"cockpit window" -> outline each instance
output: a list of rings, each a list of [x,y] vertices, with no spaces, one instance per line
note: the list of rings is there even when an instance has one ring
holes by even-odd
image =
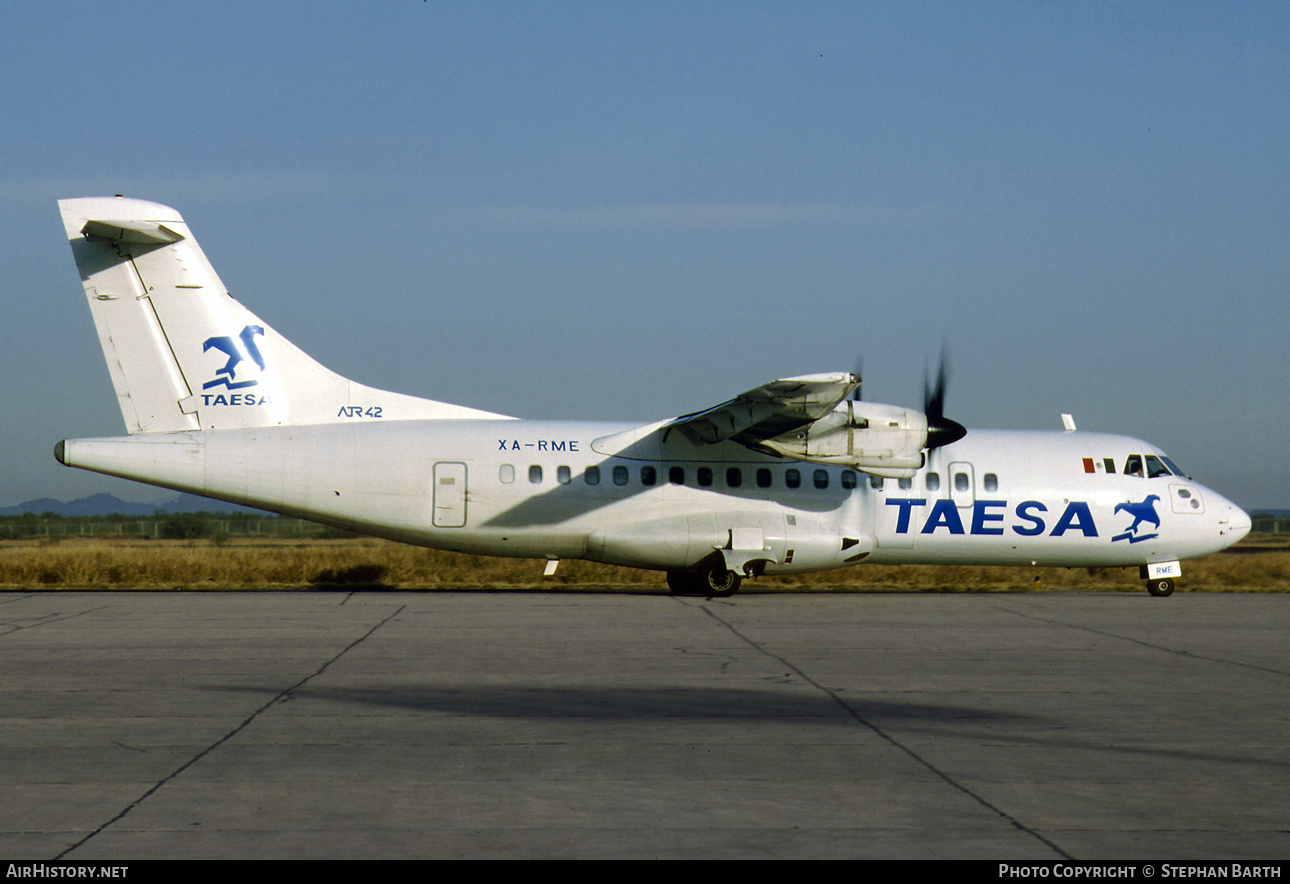
[[[1169,469],[1163,464],[1159,458],[1153,455],[1146,455],[1146,462],[1147,478],[1153,478],[1170,475]]]
[[[1186,476],[1172,461],[1162,455],[1149,454],[1144,456],[1135,454],[1127,457],[1125,463],[1123,474],[1138,477],[1154,478],[1171,475]]]

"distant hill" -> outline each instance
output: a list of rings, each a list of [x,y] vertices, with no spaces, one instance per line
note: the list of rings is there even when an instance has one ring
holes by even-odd
[[[48,512],[71,517],[118,515],[141,516],[150,516],[158,512],[169,513],[211,512],[226,513],[259,513],[263,511],[188,494],[181,494],[173,499],[156,504],[144,504],[127,502],[106,493],[99,493],[86,498],[65,502],[49,498],[39,498],[9,507],[0,507],[0,516],[20,516],[29,512],[39,515]]]
[[[1279,520],[1283,520],[1290,519],[1290,509],[1281,509],[1257,508],[1250,511],[1250,515],[1258,517],[1268,517]]]

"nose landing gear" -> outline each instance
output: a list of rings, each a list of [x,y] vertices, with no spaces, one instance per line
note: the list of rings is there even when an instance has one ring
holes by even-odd
[[[1174,578],[1181,576],[1181,567],[1178,561],[1143,564],[1139,568],[1139,575],[1146,583],[1146,587],[1149,594],[1154,597],[1169,597],[1175,589]]]
[[[1168,578],[1159,578],[1146,581],[1147,592],[1154,597],[1168,597],[1174,592],[1174,583],[1172,579]]]

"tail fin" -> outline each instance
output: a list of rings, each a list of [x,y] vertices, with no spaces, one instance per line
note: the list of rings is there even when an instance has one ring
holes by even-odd
[[[59,205],[129,434],[376,420],[499,418],[503,416],[366,387],[331,372],[297,348],[230,296],[177,211],[155,203],[118,197],[63,200]]]

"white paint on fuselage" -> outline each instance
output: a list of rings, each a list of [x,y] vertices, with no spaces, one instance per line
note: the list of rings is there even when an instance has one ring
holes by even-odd
[[[300,517],[414,544],[486,555],[588,559],[663,570],[691,567],[734,539],[760,538],[771,574],[843,567],[853,562],[1121,566],[1195,557],[1230,546],[1249,529],[1249,516],[1214,492],[1180,476],[1144,477],[1084,471],[1083,458],[1122,464],[1130,454],[1159,454],[1155,447],[1128,437],[1090,433],[974,430],[957,443],[930,451],[927,465],[903,487],[901,481],[759,454],[733,442],[696,446],[677,433],[631,424],[505,420],[361,421],[353,423],[153,434],[67,441],[63,460],[71,465]],[[435,526],[435,464],[463,464],[440,493],[458,495],[465,512],[461,527]],[[1159,523],[1120,540],[1134,517],[1116,506],[1145,501],[1152,494]],[[955,492],[950,464],[969,464],[970,487]],[[1181,488],[1200,506],[1171,506]],[[641,471],[653,467],[656,483],[644,485]],[[711,470],[711,485],[699,486],[700,470]],[[759,487],[758,470],[769,471],[770,486]],[[615,468],[626,468],[626,483],[615,483]],[[788,487],[789,470],[801,477],[798,488]],[[599,482],[588,484],[589,467],[599,469]],[[682,470],[683,484],[670,481],[673,467]],[[930,473],[939,475],[939,489],[927,487]],[[996,477],[997,489],[986,491],[986,476]],[[854,488],[843,487],[844,473],[855,479]]]

